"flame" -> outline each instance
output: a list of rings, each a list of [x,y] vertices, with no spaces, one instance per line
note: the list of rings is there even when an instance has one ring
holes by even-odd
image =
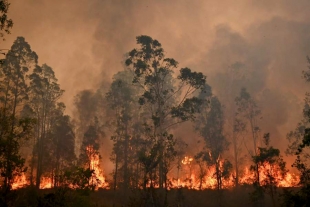
[[[186,155],[182,161],[181,161],[184,166],[183,171],[181,178],[170,178],[170,184],[169,188],[178,188],[183,187],[191,189],[201,190],[206,189],[215,189],[217,186],[216,174],[216,170],[215,166],[211,166],[204,170],[202,175],[198,165],[193,162],[193,159]],[[269,165],[265,163],[263,166],[260,166],[260,184],[262,185],[268,179],[267,174],[271,174],[275,179],[277,187],[290,187],[297,186],[299,182],[299,177],[293,173],[287,172],[283,177],[277,168],[273,168]],[[240,175],[239,182],[241,184],[252,184],[255,179],[255,174],[252,170],[251,172],[246,166]],[[231,188],[235,186],[235,178],[233,174],[226,179],[222,179],[222,188]],[[222,169],[223,165],[223,160],[218,159],[220,167],[218,168]]]
[[[16,176],[14,179],[12,184],[12,188],[13,190],[21,188],[27,185],[29,185],[29,182],[28,182],[26,177],[24,173],[23,172],[20,176]]]
[[[42,177],[40,183],[40,189],[47,189],[52,188],[53,184],[52,185],[53,181],[52,183],[52,178],[48,177]]]
[[[90,166],[89,166],[91,170],[94,170],[94,172],[92,176],[89,181],[89,185],[95,186],[95,189],[102,188],[106,188],[108,187],[108,183],[107,183],[105,178],[103,174],[103,170],[100,167],[100,162],[99,153],[98,153],[94,150],[92,146],[87,146],[86,149],[88,157],[90,164]]]
[[[204,167],[203,169],[195,162],[193,158],[189,156],[185,156],[181,161],[183,165],[179,177],[175,178],[170,173],[169,180],[169,184],[168,189],[181,187],[186,188],[199,190],[208,189],[214,189],[217,187],[216,172],[215,166]],[[260,180],[261,186],[268,178],[268,173],[274,177],[278,187],[289,187],[298,186],[299,180],[299,176],[292,173],[288,172],[283,176],[277,168],[271,166],[264,162],[264,166],[260,166]],[[89,184],[95,187],[95,191],[99,188],[109,188],[109,184],[106,179],[100,166],[100,158],[98,153],[94,150],[92,146],[88,146],[86,149],[89,160],[89,168],[94,171],[93,175],[89,181]],[[255,179],[255,173],[246,167],[240,172],[239,181],[240,184],[252,184]],[[12,184],[12,189],[17,189],[29,185],[29,181],[24,173],[19,176],[16,176]],[[233,188],[235,185],[235,178],[233,174],[226,179],[222,179],[222,188]],[[42,177],[41,182],[40,189],[52,188],[52,177]],[[218,158],[220,170],[223,166],[223,161]],[[155,187],[159,187],[157,183],[154,183]],[[150,181],[147,186],[151,185]],[[74,186],[70,186],[71,188],[75,188]]]
[[[108,182],[106,182],[105,175],[104,177],[103,171],[100,167],[100,162],[99,153],[98,153],[94,150],[92,146],[87,146],[86,149],[89,161],[89,166],[86,167],[88,167],[92,170],[94,170],[94,172],[92,176],[89,181],[89,185],[94,186],[94,189],[97,190],[100,188],[108,188],[109,186]],[[16,176],[13,181],[12,184],[12,188],[13,190],[25,187],[30,185],[30,183],[25,174],[26,173],[22,173],[20,176]],[[42,177],[41,180],[40,185],[40,189],[48,189],[53,187],[53,178],[51,177]],[[75,186],[71,185],[68,186],[71,188],[76,188]]]
[[[185,156],[184,160],[183,158],[182,161],[181,160],[182,164],[187,165],[187,164],[191,164],[191,163],[193,160],[194,159],[188,156]]]

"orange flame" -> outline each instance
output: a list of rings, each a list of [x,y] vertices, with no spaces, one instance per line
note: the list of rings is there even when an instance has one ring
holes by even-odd
[[[24,187],[24,186],[29,185],[29,184],[26,177],[24,173],[23,172],[20,176],[16,176],[13,181],[12,188],[13,190]]]
[[[98,153],[94,150],[92,146],[87,146],[86,149],[88,157],[90,162],[90,166],[89,166],[91,170],[94,170],[94,172],[90,180],[89,179],[89,184],[95,186],[95,189],[102,188],[106,188],[108,187],[108,183],[105,180],[102,169],[100,168],[100,164],[99,153]]]
[[[92,146],[88,146],[86,149],[89,160],[89,166],[91,170],[95,170],[92,176],[89,181],[89,185],[90,185],[94,186],[95,190],[99,189],[100,188],[108,188],[109,186],[108,182],[106,182],[106,180],[103,174],[103,170],[100,167],[100,163],[99,154],[94,150]],[[16,176],[13,181],[12,185],[12,189],[17,189],[22,188],[30,184],[29,180],[27,180],[26,176],[23,172],[20,176]],[[40,189],[48,189],[53,187],[53,181],[52,177],[42,177],[41,180],[40,185]],[[75,188],[74,186],[70,186],[68,187]]]
[[[169,184],[168,188],[178,188],[182,187],[186,188],[199,190],[202,189],[215,189],[217,185],[216,175],[215,177],[216,170],[215,166],[207,167],[205,165],[205,169],[201,170],[196,162],[195,164],[193,157],[186,156],[181,162],[184,166],[179,178],[174,178],[172,175],[169,179]],[[261,185],[268,178],[267,175],[270,172],[275,179],[278,187],[290,187],[297,186],[299,182],[299,176],[292,173],[288,172],[283,176],[277,171],[278,169],[272,167],[265,163],[264,166],[260,166],[260,179]],[[90,145],[86,149],[88,154],[89,160],[89,167],[95,172],[88,183],[96,188],[94,189],[103,188],[109,188],[109,184],[106,180],[103,171],[100,167],[100,160],[99,155]],[[246,167],[240,174],[239,182],[242,186],[242,184],[252,184],[255,179],[255,173],[251,171]],[[12,189],[17,189],[29,185],[29,182],[26,177],[24,173],[19,176],[16,176],[14,180],[12,185]],[[235,179],[234,175],[230,175],[229,179],[222,179],[222,188],[230,188],[234,187],[235,183]],[[40,189],[52,188],[52,179],[49,177],[43,177],[41,181]],[[220,169],[222,166],[223,162],[220,160]],[[155,187],[159,187],[156,184]],[[150,183],[147,185],[150,186]]]
[[[177,188],[182,187],[199,190],[200,189],[215,189],[217,186],[216,174],[216,170],[215,166],[206,167],[202,174],[198,167],[194,162],[192,158],[187,156],[181,161],[184,166],[184,172],[182,178],[170,178],[170,188]],[[283,176],[276,169],[272,169],[272,167],[266,164],[260,167],[260,183],[262,184],[267,178],[267,173],[273,173],[270,175],[274,176],[276,182],[277,187],[290,187],[297,186],[299,182],[299,177],[293,173],[288,172]],[[255,173],[251,171],[246,167],[241,174],[239,181],[240,184],[252,184],[255,179]],[[226,179],[222,179],[222,188],[231,188],[235,186],[235,178],[232,174]],[[223,167],[223,161],[219,159],[220,169]]]

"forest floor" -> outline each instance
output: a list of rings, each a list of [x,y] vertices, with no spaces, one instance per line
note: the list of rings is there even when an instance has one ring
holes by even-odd
[[[167,205],[164,204],[165,192],[164,190],[154,189],[152,191],[145,192],[141,190],[114,191],[110,189],[100,189],[97,191],[80,191],[69,189],[46,189],[38,191],[29,187],[12,191],[10,197],[11,201],[8,206],[25,207],[38,207],[36,206],[49,207],[60,206],[65,207],[69,206],[76,207],[122,207],[129,206],[133,207],[138,206],[158,206],[181,207],[248,207],[255,206],[255,204],[251,199],[251,194],[253,191],[253,186],[241,186],[238,188],[222,190],[221,192],[209,189],[205,190],[193,190],[182,188],[178,189],[174,189],[167,191]],[[271,197],[266,193],[260,204],[265,207],[272,206]],[[283,189],[278,189],[278,193],[276,195],[276,206],[281,206],[281,196]]]

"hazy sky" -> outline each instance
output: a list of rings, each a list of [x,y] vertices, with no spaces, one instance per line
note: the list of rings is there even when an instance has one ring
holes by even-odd
[[[6,35],[6,41],[1,43],[3,48],[9,48],[17,36],[24,36],[27,41],[38,55],[40,64],[46,63],[54,69],[61,85],[66,90],[63,100],[68,107],[68,113],[72,113],[72,106],[73,98],[79,90],[95,88],[103,81],[109,81],[114,73],[122,69],[122,61],[125,53],[135,47],[135,37],[142,34],[148,35],[160,41],[168,57],[174,58],[180,62],[180,66],[188,66],[195,70],[202,71],[208,76],[208,80],[214,91],[227,106],[223,92],[227,86],[225,75],[234,65],[241,70],[247,71],[247,80],[244,86],[259,100],[264,112],[264,121],[263,126],[266,131],[271,131],[279,139],[284,139],[288,129],[293,129],[300,118],[304,93],[309,87],[302,79],[301,71],[307,69],[306,55],[310,55],[310,0],[224,0],[220,1],[210,0],[81,0],[10,0],[11,4],[9,15],[14,20],[14,26],[11,35]]]

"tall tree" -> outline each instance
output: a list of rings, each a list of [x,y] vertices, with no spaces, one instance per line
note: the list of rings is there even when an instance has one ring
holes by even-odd
[[[85,169],[88,169],[92,174],[92,175],[89,180],[89,185],[93,189],[97,188],[99,184],[104,181],[98,179],[99,174],[98,170],[99,166],[99,162],[101,157],[99,152],[100,144],[100,137],[104,135],[99,125],[99,123],[96,117],[95,116],[94,122],[89,125],[87,130],[84,135],[82,144],[81,146],[78,164]]]
[[[244,150],[244,137],[246,134],[246,126],[243,119],[237,116],[237,108],[235,100],[236,96],[239,96],[241,87],[246,85],[250,85],[251,80],[251,76],[249,73],[249,68],[242,62],[237,61],[231,65],[223,72],[217,73],[215,77],[217,91],[217,95],[219,99],[223,105],[223,111],[225,115],[225,121],[224,128],[225,134],[227,138],[231,142],[232,146],[231,150],[233,154],[234,167],[235,175],[235,185],[238,186],[240,178],[240,168],[243,163],[242,162],[245,155],[243,152]]]
[[[285,195],[285,199],[284,204],[287,206],[300,206],[304,207],[310,205],[310,196],[309,198],[310,190],[310,163],[309,161],[310,151],[310,94],[309,91],[306,95],[303,112],[303,117],[301,121],[297,125],[296,129],[288,133],[287,137],[289,141],[289,146],[287,150],[287,154],[295,155],[296,157],[295,161],[292,166],[298,169],[300,177],[300,183],[299,181],[300,189],[296,192],[287,190],[284,195]],[[308,62],[309,66],[308,65],[308,70],[303,71],[303,75],[306,82],[310,82],[310,58],[307,57]]]
[[[72,167],[74,163],[72,163],[76,160],[75,153],[75,136],[72,125],[70,122],[70,118],[68,115],[64,115],[65,105],[62,103],[58,103],[51,120],[51,125],[49,133],[47,135],[49,143],[50,141],[50,146],[49,155],[51,162],[48,164],[52,166],[53,184],[55,187],[64,184],[64,174],[66,170]]]
[[[41,66],[43,67],[37,66],[35,67],[32,74],[29,76],[31,93],[29,103],[30,107],[31,107],[37,122],[35,130],[35,144],[33,152],[33,159],[36,155],[37,159],[36,172],[36,187],[40,188],[41,178],[44,171],[44,167],[43,165],[44,157],[48,155],[44,149],[48,144],[47,141],[47,134],[51,128],[53,111],[55,110],[57,100],[60,98],[64,91],[62,90],[57,82],[58,81],[52,68],[45,64]],[[35,166],[31,166],[32,168]]]
[[[145,35],[136,37],[139,48],[134,49],[129,52],[125,63],[128,68],[133,74],[133,83],[141,87],[143,91],[139,99],[140,104],[148,114],[148,119],[145,123],[146,134],[145,138],[150,141],[146,149],[140,153],[140,160],[145,169],[149,173],[149,177],[153,177],[154,171],[158,165],[159,188],[167,187],[167,167],[168,163],[164,160],[169,160],[174,158],[175,153],[171,153],[173,150],[174,141],[173,136],[167,131],[172,127],[179,123],[193,119],[197,110],[197,106],[201,103],[198,98],[193,96],[193,93],[204,86],[207,78],[201,73],[197,72],[193,72],[188,68],[181,68],[176,78],[172,75],[178,67],[178,62],[171,58],[166,58],[164,51],[161,45],[157,40]],[[168,201],[164,198],[164,202]]]
[[[255,101],[247,91],[246,88],[242,88],[240,92],[240,96],[235,99],[237,107],[237,117],[246,121],[249,125],[248,125],[252,138],[253,146],[253,150],[252,155],[256,155],[257,154],[258,146],[258,134],[259,130],[258,121],[260,117],[259,116],[261,113]]]
[[[1,68],[3,76],[1,82],[1,112],[0,116],[1,126],[0,135],[1,145],[1,154],[2,160],[1,165],[3,170],[1,174],[4,178],[4,183],[3,187],[8,190],[11,188],[12,180],[14,176],[14,172],[21,172],[23,167],[24,161],[19,154],[19,140],[29,134],[30,120],[28,119],[22,119],[19,115],[19,110],[25,102],[28,97],[27,94],[28,87],[26,81],[26,74],[37,62],[37,55],[31,50],[30,46],[23,37],[18,37],[14,42],[6,57],[4,63]]]
[[[250,131],[250,135],[252,140],[253,146],[253,151],[251,150],[246,146],[246,147],[249,152],[250,156],[257,156],[259,143],[259,133],[260,129],[259,128],[258,123],[261,113],[261,112],[255,101],[251,96],[249,92],[245,89],[247,88],[242,88],[240,92],[240,94],[235,100],[237,108],[236,119],[239,123],[239,128],[235,128],[236,132]],[[256,174],[256,182],[259,183],[260,181],[260,175],[258,169],[258,165],[255,169],[257,170],[255,174]],[[246,141],[245,144],[246,145]]]
[[[111,84],[109,92],[106,95],[107,102],[110,107],[113,111],[111,115],[110,125],[113,127],[113,134],[111,138],[114,143],[112,154],[112,160],[115,164],[114,175],[114,190],[117,185],[121,187],[126,190],[128,188],[134,172],[130,172],[130,164],[134,163],[137,155],[132,151],[133,146],[133,142],[137,140],[132,138],[135,137],[134,130],[134,125],[138,123],[139,112],[141,115],[141,111],[137,110],[139,108],[137,95],[139,88],[133,85],[132,82],[133,74],[126,70],[118,73],[114,75],[112,84]]]
[[[196,128],[200,135],[203,137],[205,144],[204,150],[197,155],[196,158],[202,157],[204,161],[206,161],[209,166],[215,166],[215,174],[217,182],[217,189],[221,190],[223,186],[222,184],[222,180],[230,176],[228,172],[232,166],[227,160],[223,159],[223,152],[227,149],[228,145],[223,129],[224,125],[224,118],[223,113],[222,106],[217,97],[213,96],[213,97],[203,95],[205,96],[204,101],[210,101],[210,104],[206,104],[202,106],[201,112],[197,118],[196,124]],[[230,167],[225,169],[221,166]],[[224,165],[221,164],[224,162]]]

